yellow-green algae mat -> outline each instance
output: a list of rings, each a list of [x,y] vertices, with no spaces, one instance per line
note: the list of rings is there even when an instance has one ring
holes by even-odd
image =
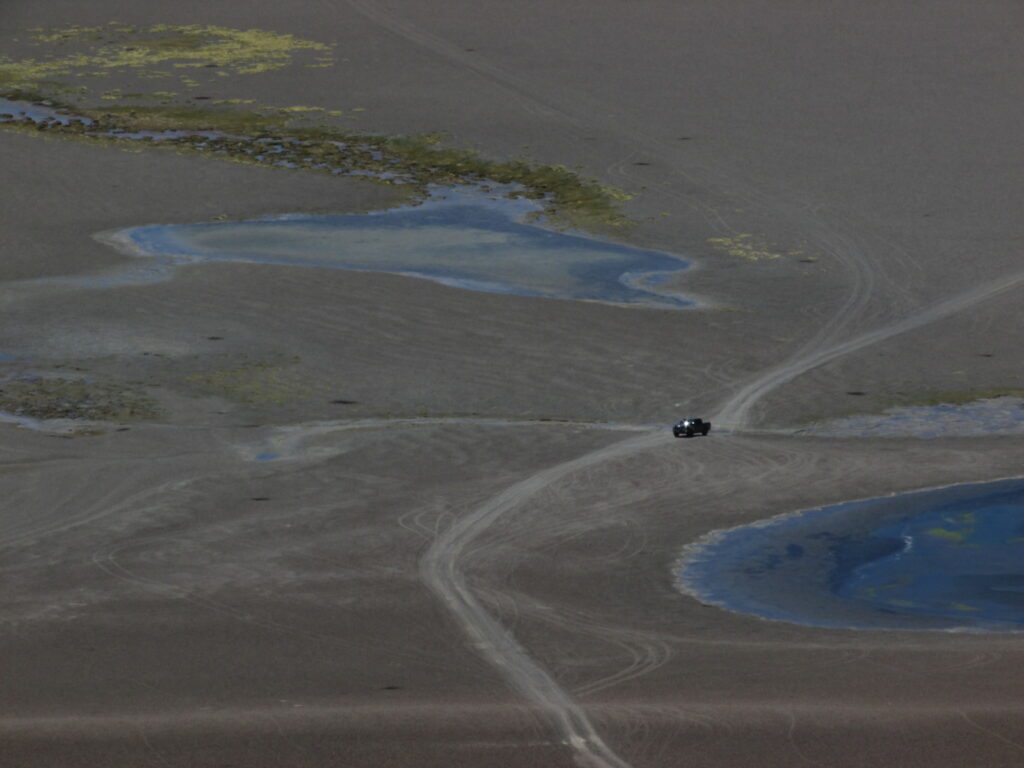
[[[159,414],[156,400],[137,385],[123,385],[57,377],[24,376],[0,380],[0,410],[18,417],[33,419],[62,419],[116,421],[155,419]]]
[[[352,104],[343,109],[299,105],[255,106],[244,112],[237,105],[255,103],[254,99],[235,96],[245,77],[296,65],[308,68],[333,67],[337,62],[331,45],[264,30],[240,30],[223,27],[156,25],[140,28],[113,22],[105,26],[29,30],[29,43],[40,54],[19,60],[0,56],[0,95],[13,100],[62,102],[67,111],[92,121],[95,130],[87,131],[81,122],[63,125],[6,120],[5,126],[109,141],[136,131],[220,131],[224,133],[213,151],[235,160],[281,165],[282,156],[268,163],[257,150],[276,138],[292,167],[323,172],[341,172],[367,176],[369,180],[387,184],[408,184],[412,196],[425,196],[425,185],[494,182],[515,188],[508,193],[545,201],[544,212],[554,224],[610,234],[627,232],[632,223],[617,209],[630,196],[560,165],[536,165],[523,158],[501,161],[486,160],[473,150],[443,146],[443,133],[409,137],[385,137],[353,132],[338,123],[366,110]],[[158,144],[186,151],[210,149],[187,136]],[[181,94],[202,87],[227,95],[221,98]],[[97,92],[105,79],[116,77],[119,87]],[[139,90],[129,91],[125,83],[139,84]],[[161,90],[145,91],[154,82]]]
[[[240,30],[217,26],[175,26],[163,24],[138,27],[112,22],[105,26],[51,29],[35,28],[28,31],[30,42],[42,49],[38,57],[17,60],[0,56],[0,87],[34,89],[62,78],[88,79],[109,77],[113,74],[132,74],[143,80],[176,80],[178,85],[188,88],[199,87],[200,80],[237,74],[254,75],[291,65],[296,54],[304,54],[304,67],[331,67],[336,61],[328,44],[300,39],[290,35],[255,29]],[[200,69],[217,70],[201,76]]]

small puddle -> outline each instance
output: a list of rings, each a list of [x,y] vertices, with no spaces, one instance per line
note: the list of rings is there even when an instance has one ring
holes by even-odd
[[[800,432],[805,435],[835,437],[904,437],[933,438],[951,436],[972,436],[1024,434],[1024,398],[1009,396],[983,399],[960,405],[913,406],[889,409],[882,414],[870,414],[847,417],[817,424]]]
[[[1024,631],[1024,479],[967,485],[828,506],[709,534],[686,549],[678,573],[680,588],[701,600],[732,611],[813,626],[864,629],[999,631]]]
[[[421,205],[362,214],[286,215],[244,221],[140,226],[98,236],[127,253],[151,259],[151,277],[166,276],[158,267],[221,261],[255,263],[393,273],[428,280],[461,289],[535,297],[572,299],[675,309],[693,306],[693,301],[671,290],[669,278],[688,268],[689,262],[670,254],[613,243],[586,236],[553,231],[519,220],[537,209],[530,201],[490,197],[474,187],[449,190]]]
[[[33,103],[0,98],[0,122],[7,122],[13,120],[30,120],[37,123],[58,123],[62,125],[70,125],[73,121],[86,125],[92,125],[91,119],[76,116],[49,106],[44,103]]]

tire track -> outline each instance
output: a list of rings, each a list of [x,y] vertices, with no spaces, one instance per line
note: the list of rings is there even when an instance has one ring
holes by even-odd
[[[855,337],[845,342],[808,352],[762,374],[743,388],[725,403],[712,418],[713,423],[720,423],[734,430],[741,430],[749,426],[751,409],[765,395],[802,374],[842,356],[950,316],[1015,288],[1024,283],[1024,271],[1010,276],[987,282],[975,288],[942,301],[918,313]]]
[[[472,543],[500,517],[529,501],[535,494],[575,472],[650,449],[664,439],[661,432],[630,439],[548,469],[522,480],[456,521],[435,539],[420,561],[421,578],[456,618],[478,649],[522,695],[548,712],[582,763],[593,768],[628,768],[628,764],[601,740],[581,707],[518,643],[510,632],[479,603],[459,565]],[[712,420],[740,430],[750,424],[753,406],[770,392],[810,370],[839,357],[935,321],[1014,288],[1024,280],[1024,273],[993,281],[936,304],[920,312],[839,342],[850,330],[866,324],[870,303],[877,299],[877,280],[882,271],[868,259],[862,244],[825,223],[820,209],[800,200],[790,201],[764,192],[715,168],[669,168],[669,178],[729,193],[728,197],[798,224],[800,231],[847,270],[851,286],[844,300],[791,357],[788,362],[758,374],[720,407]],[[480,58],[468,56],[452,44],[364,0],[346,0],[355,11],[394,34],[460,66],[503,90],[528,113],[547,118],[565,133],[579,135],[597,126],[633,146],[668,155],[672,150],[637,121],[621,116],[607,117],[599,102],[580,93],[560,94],[557,104],[538,95],[531,83]],[[711,227],[728,231],[728,224],[714,208],[668,188],[661,190],[665,196],[704,215]],[[623,178],[636,178],[625,168],[628,156],[607,170]],[[890,299],[887,311],[902,304]]]
[[[578,143],[598,128],[625,146],[624,156],[607,169],[612,173],[642,186],[650,181],[626,170],[624,165],[640,150],[663,157],[678,155],[679,147],[652,135],[647,124],[626,114],[612,114],[605,103],[578,90],[559,92],[556,97],[539,93],[537,84],[475,53],[471,55],[458,46],[367,0],[346,0],[347,4],[366,19],[393,34],[477,76],[505,93],[529,114],[549,121],[554,128]],[[712,190],[749,208],[792,222],[797,230],[846,269],[851,279],[851,291],[841,306],[822,322],[808,345],[816,345],[835,338],[865,311],[875,289],[876,272],[864,251],[851,237],[826,224],[816,204],[799,200],[789,201],[780,194],[770,194],[720,167],[713,168],[690,163],[684,168],[672,162],[666,169],[668,177],[658,191],[659,195],[701,215],[711,229],[720,234],[736,234],[715,206],[676,189],[694,188]]]
[[[793,354],[798,357],[808,356],[841,338],[844,331],[862,320],[877,289],[877,268],[866,255],[865,249],[852,237],[825,222],[820,207],[813,203],[771,194],[723,169],[689,164],[684,168],[673,162],[666,169],[667,181],[659,189],[660,195],[702,215],[711,229],[721,234],[735,233],[714,206],[676,189],[692,187],[714,190],[750,209],[761,211],[773,218],[791,221],[796,230],[846,269],[850,282],[850,290],[841,305],[817,323],[817,331]],[[626,170],[625,163],[640,149],[664,157],[672,157],[679,149],[651,134],[646,124],[625,114],[609,115],[609,111],[601,101],[577,90],[559,93],[557,100],[537,92],[537,85],[477,54],[469,55],[458,46],[367,0],[346,0],[347,4],[366,19],[395,35],[475,74],[506,93],[530,114],[547,119],[577,142],[598,128],[628,147],[624,157],[608,168],[613,174],[640,184],[647,182]],[[738,403],[756,381],[740,391],[734,398]]]
[[[665,441],[663,430],[631,438],[539,472],[519,482],[460,518],[436,537],[420,561],[420,577],[457,620],[480,654],[492,663],[521,694],[547,712],[577,756],[580,763],[591,768],[629,768],[629,764],[611,750],[598,735],[581,705],[520,645],[510,631],[489,613],[477,598],[460,566],[476,540],[503,515],[521,507],[543,490],[573,474],[652,449]],[[788,363],[763,373],[725,403],[711,420],[724,421],[735,430],[747,425],[751,408],[765,395],[807,371],[849,353],[941,319],[1024,284],[1024,271],[1006,279],[989,282],[939,303],[919,313],[846,341],[793,359]]]
[[[628,764],[612,751],[599,736],[582,708],[543,667],[531,658],[510,632],[485,609],[474,593],[460,567],[462,556],[478,537],[505,513],[520,506],[545,488],[575,472],[652,448],[664,441],[664,432],[660,430],[629,439],[539,472],[515,484],[468,514],[461,517],[435,539],[420,561],[420,575],[424,582],[453,615],[481,654],[503,673],[516,690],[547,712],[582,764],[591,768],[630,768]]]

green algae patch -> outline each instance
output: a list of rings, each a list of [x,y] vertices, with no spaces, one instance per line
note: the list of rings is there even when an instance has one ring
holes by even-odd
[[[209,81],[231,75],[252,75],[280,69],[292,64],[297,54],[307,54],[311,66],[332,66],[335,61],[329,45],[285,34],[255,29],[241,30],[218,26],[156,24],[146,27],[135,27],[112,22],[106,26],[30,29],[31,40],[42,49],[38,57],[18,60],[0,56],[0,87],[32,88],[63,78],[103,78],[112,74],[131,75],[141,79],[176,79],[187,87],[197,87],[202,84],[196,77]]]
[[[255,405],[264,404],[284,404],[309,398],[317,393],[317,388],[301,377],[286,370],[284,366],[267,363],[252,363],[212,371],[193,374],[184,378],[184,382],[200,394],[220,396],[236,402]]]
[[[286,111],[236,110],[227,105],[216,107],[148,106],[134,104],[80,109],[62,106],[69,119],[64,123],[54,120],[11,119],[1,124],[9,129],[80,138],[138,148],[143,145],[210,154],[237,161],[338,175],[353,175],[371,181],[403,188],[411,199],[426,199],[428,186],[482,185],[503,187],[501,194],[535,200],[542,206],[535,218],[544,216],[552,226],[610,235],[626,235],[635,224],[618,209],[631,195],[580,175],[562,165],[535,165],[524,159],[497,161],[485,158],[475,150],[444,145],[441,133],[408,137],[394,137],[354,133],[327,126],[293,125]]]
[[[155,419],[160,415],[156,400],[136,386],[94,382],[83,379],[25,377],[0,380],[0,410],[19,416],[37,419],[63,419],[109,421],[129,421]]]
[[[936,527],[927,530],[926,532],[930,535],[948,540],[954,543],[962,543],[964,539],[965,535],[963,532],[955,531]]]
[[[78,111],[83,117],[93,120],[98,129],[126,133],[176,131],[216,131],[232,134],[262,135],[268,132],[280,132],[285,128],[286,121],[277,116],[251,111],[183,106],[120,105]]]
[[[444,134],[429,134],[421,136],[374,139],[381,153],[383,170],[393,167],[401,168],[421,184],[452,185],[470,183],[494,183],[518,187],[520,191],[512,193],[541,202],[544,206],[543,214],[557,226],[611,234],[628,232],[635,224],[619,211],[620,204],[631,199],[631,195],[621,190],[600,184],[596,179],[583,179],[574,171],[562,165],[535,165],[524,159],[501,161],[488,160],[475,150],[442,145]]]
[[[750,234],[741,234],[730,237],[709,238],[707,242],[714,250],[750,261],[773,260],[788,256],[794,257],[801,256],[803,252],[798,249],[784,251],[762,239]]]
[[[428,185],[485,184],[505,186],[501,194],[526,197],[541,203],[541,213],[555,227],[612,235],[626,235],[635,224],[618,210],[630,195],[560,165],[541,165],[522,158],[507,160],[486,159],[473,149],[456,147],[441,133],[407,137],[376,136],[313,123],[351,119],[364,108],[336,109],[314,104],[236,108],[256,102],[222,91],[245,77],[301,64],[311,68],[335,65],[331,45],[258,29],[241,30],[218,26],[156,24],[140,28],[111,21],[110,25],[29,30],[30,39],[40,55],[21,59],[0,56],[0,96],[63,109],[71,120],[4,120],[5,128],[102,141],[165,147],[214,154],[231,160],[343,175],[355,175],[389,185],[403,185],[411,198],[425,199]],[[201,86],[211,86],[211,96],[196,96],[186,105],[180,94]],[[179,135],[175,136],[138,135],[147,132],[200,132],[219,132],[220,136]],[[58,105],[55,95],[66,101],[70,95],[84,106]]]

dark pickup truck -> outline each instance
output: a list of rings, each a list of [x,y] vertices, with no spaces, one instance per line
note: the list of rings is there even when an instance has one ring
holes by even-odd
[[[692,437],[697,434],[707,435],[711,427],[711,422],[698,418],[691,418],[682,420],[673,425],[672,430],[673,434],[676,438],[687,437]]]

